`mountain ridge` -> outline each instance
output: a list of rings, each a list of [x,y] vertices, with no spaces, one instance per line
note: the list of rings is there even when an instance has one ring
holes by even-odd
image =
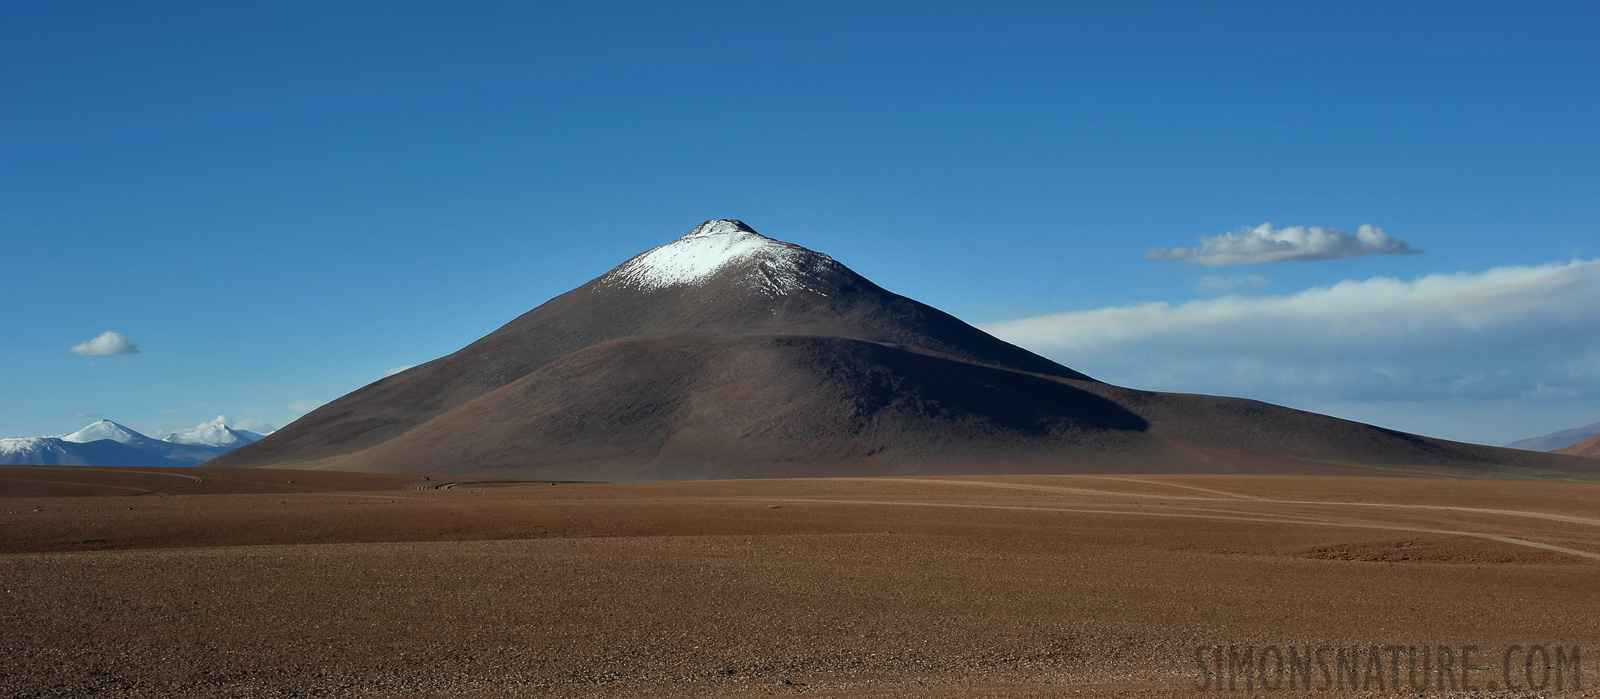
[[[227,452],[238,445],[224,444],[199,444],[154,438],[110,420],[101,419],[72,433],[51,437],[0,438],[0,464],[11,465],[128,466],[196,466]],[[226,418],[219,416],[216,420],[189,431],[194,432],[218,424]],[[245,435],[254,433],[234,430],[223,425],[223,429]]]

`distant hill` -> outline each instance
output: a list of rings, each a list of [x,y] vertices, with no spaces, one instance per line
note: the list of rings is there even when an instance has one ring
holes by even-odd
[[[260,437],[253,433],[235,430],[220,424],[220,416],[217,421],[158,440],[109,420],[100,420],[72,433],[58,437],[0,438],[0,464],[13,465],[138,466],[195,466]],[[209,444],[202,442],[207,439],[221,443]]]
[[[1507,447],[1534,451],[1557,451],[1576,444],[1600,433],[1600,421],[1583,427],[1573,428],[1559,431],[1538,437],[1521,440],[1506,445]]]
[[[1440,472],[1565,471],[1600,474],[1600,465],[1569,457],[1442,441],[1249,400],[1143,391],[1109,385],[983,332],[937,309],[885,290],[826,255],[757,234],[740,221],[709,220],[674,242],[646,251],[592,281],[545,303],[451,355],[380,380],[323,406],[271,435],[219,458],[212,465],[480,475],[508,478],[634,480],[956,473],[1171,472],[1335,472],[1370,469]]]
[[[1558,450],[1557,453],[1567,454],[1579,456],[1600,456],[1600,434],[1596,434],[1583,442]]]

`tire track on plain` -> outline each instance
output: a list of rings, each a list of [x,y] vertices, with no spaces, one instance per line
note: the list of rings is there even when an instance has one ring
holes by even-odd
[[[80,482],[13,478],[7,478],[2,482],[9,483],[33,483],[74,486],[78,487],[129,490],[141,495],[152,491],[144,488]],[[43,496],[47,497],[58,497],[56,496]]]
[[[1168,483],[1160,481],[1123,477],[1103,476],[1077,476],[1083,478],[1128,482],[1182,489],[1224,496],[1231,499],[1250,500],[1270,500],[1266,498],[1227,491],[1176,483]]]
[[[1553,544],[1483,532],[1367,522],[1320,519],[1296,519],[1266,516],[1214,515],[1188,513],[1084,508],[1076,508],[907,501],[740,497],[720,499],[725,501],[780,502],[805,504],[868,505],[976,509],[1111,515],[1285,524],[1393,531],[1469,537],[1561,553],[1589,560],[1600,561],[1600,553],[1591,552]]]
[[[147,495],[162,495],[176,489],[192,487],[206,481],[200,477],[191,475],[158,471],[136,470],[124,468],[98,468],[74,467],[74,471],[85,471],[164,476],[186,479],[192,482],[161,488],[152,489],[126,488],[137,491],[131,497]],[[91,484],[71,483],[74,485],[93,485]],[[106,486],[121,488],[123,486]]]
[[[1251,496],[1182,485],[1165,484],[1187,489],[1226,495],[1235,501],[1271,504],[1335,507],[1358,507],[1404,509],[1498,515],[1529,518],[1595,527],[1600,527],[1600,519],[1531,511],[1421,504],[1353,502],[1281,499]],[[1205,498],[1067,487],[948,479],[894,478],[874,478],[869,480],[918,483],[933,483],[1036,491],[1102,495],[1170,500],[1184,499],[1199,500],[1226,500],[1222,498]],[[1090,476],[1074,476],[1160,485],[1162,482],[1127,478]]]

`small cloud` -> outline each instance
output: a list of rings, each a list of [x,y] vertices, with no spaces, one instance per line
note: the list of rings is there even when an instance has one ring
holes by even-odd
[[[308,400],[302,400],[293,402],[288,405],[289,409],[297,413],[307,413],[323,405],[324,401]]]
[[[404,366],[395,367],[388,370],[384,373],[384,378],[401,373],[412,368],[417,365],[402,365]]]
[[[83,412],[73,413],[72,417],[79,419],[84,419],[97,418],[101,415],[91,413]]]
[[[1198,280],[1196,285],[1199,290],[1212,293],[1228,293],[1246,289],[1251,289],[1264,287],[1270,282],[1270,278],[1260,275],[1228,276],[1220,276],[1208,275]]]
[[[104,356],[134,354],[140,353],[137,346],[129,337],[114,331],[108,331],[95,338],[78,344],[70,348],[69,352],[75,355],[86,356]]]
[[[1198,246],[1193,248],[1173,247],[1151,247],[1143,255],[1148,259],[1181,259],[1191,264],[1207,266],[1229,266],[1252,265],[1294,260],[1321,260],[1359,257],[1373,254],[1384,255],[1419,254],[1423,251],[1396,237],[1387,235],[1377,226],[1363,225],[1353,234],[1316,226],[1293,226],[1274,230],[1269,222],[1254,228],[1245,228],[1218,236],[1200,237]]]

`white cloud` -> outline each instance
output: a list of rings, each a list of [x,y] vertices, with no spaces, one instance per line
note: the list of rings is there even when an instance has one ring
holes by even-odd
[[[1371,254],[1392,255],[1422,253],[1401,239],[1387,235],[1378,226],[1361,225],[1355,234],[1316,226],[1293,226],[1274,230],[1269,222],[1252,229],[1248,228],[1216,236],[1200,236],[1198,248],[1152,247],[1145,252],[1145,257],[1151,259],[1182,259],[1189,263],[1207,266],[1230,266],[1263,264],[1291,260],[1317,260],[1359,257]]]
[[[1304,407],[1431,401],[1577,401],[1600,408],[1600,259],[1539,266],[1502,267],[1476,273],[1432,274],[1407,281],[1380,277],[1274,296],[1217,298],[1177,304],[1153,303],[1050,315],[985,325],[987,331],[1103,380],[1139,388],[1246,396]],[[1576,424],[1600,419],[1600,415],[1575,415]]]
[[[389,369],[383,375],[385,378],[391,376],[401,373],[412,368],[417,365],[404,365]]]
[[[120,333],[113,331],[107,331],[99,336],[71,347],[69,352],[75,355],[86,356],[103,356],[133,354],[139,353],[137,346],[131,339]]]

